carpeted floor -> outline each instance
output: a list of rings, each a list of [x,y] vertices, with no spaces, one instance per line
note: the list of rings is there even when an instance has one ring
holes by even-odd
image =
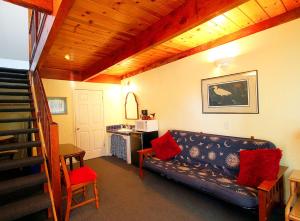
[[[126,164],[125,162],[113,157],[104,157],[86,161],[84,162],[95,170],[99,176],[98,183],[100,198],[100,208],[96,210],[95,204],[91,204],[75,209],[71,213],[71,221],[81,221],[85,220],[92,221],[186,221],[246,221],[253,221],[258,220],[255,212],[242,209],[226,203],[222,201],[178,183],[166,179],[157,174],[147,171],[143,182],[138,175],[138,168]],[[271,220],[274,221],[284,220],[283,209],[277,209],[273,214]]]

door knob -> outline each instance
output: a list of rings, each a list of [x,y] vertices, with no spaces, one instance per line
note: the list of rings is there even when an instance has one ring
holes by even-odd
[[[77,131],[81,129],[80,128],[76,128]]]

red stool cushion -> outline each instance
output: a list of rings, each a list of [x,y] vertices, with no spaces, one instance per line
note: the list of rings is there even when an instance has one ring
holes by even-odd
[[[69,171],[69,174],[71,185],[81,184],[84,183],[94,181],[96,180],[97,176],[96,172],[87,166],[83,166],[83,167],[78,168],[71,171]]]

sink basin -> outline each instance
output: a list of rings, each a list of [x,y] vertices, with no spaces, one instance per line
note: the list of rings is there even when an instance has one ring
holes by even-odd
[[[124,128],[122,128],[117,131],[119,132],[132,132],[132,129]]]

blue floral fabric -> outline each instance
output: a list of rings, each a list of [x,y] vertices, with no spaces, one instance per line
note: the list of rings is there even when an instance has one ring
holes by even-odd
[[[127,154],[126,141],[121,135],[113,134],[111,136],[111,152],[113,156],[118,156],[116,157],[120,158],[124,160],[127,160]]]
[[[153,157],[147,157],[144,161],[144,166],[154,171],[166,176],[171,179],[181,182],[194,188],[199,189],[206,192],[221,198],[226,201],[245,208],[254,208],[258,205],[257,194],[257,190],[251,187],[241,186],[236,183],[236,178],[233,176],[229,176],[219,169],[213,167],[209,164],[203,163],[193,164],[195,165],[188,164],[178,160],[174,159],[170,161],[162,161],[157,158]]]
[[[178,160],[190,164],[207,163],[215,167],[217,167],[223,170],[227,173],[233,175],[237,175],[239,171],[239,163],[240,165],[239,152],[242,150],[249,150],[265,148],[275,148],[274,144],[268,141],[263,140],[251,139],[236,137],[217,135],[201,133],[186,131],[175,130],[171,130],[170,132],[177,143],[182,150],[180,154],[175,157]]]

